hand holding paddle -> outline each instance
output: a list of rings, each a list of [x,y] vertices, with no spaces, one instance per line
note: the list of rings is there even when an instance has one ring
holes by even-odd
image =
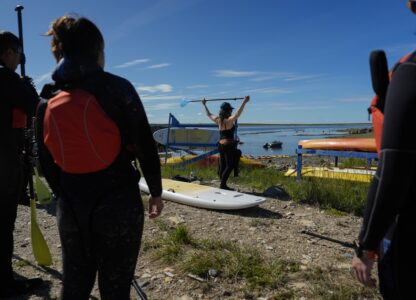
[[[149,218],[152,219],[158,217],[161,213],[163,209],[164,205],[161,197],[154,197],[150,196],[149,199],[149,205],[148,209],[149,213]]]

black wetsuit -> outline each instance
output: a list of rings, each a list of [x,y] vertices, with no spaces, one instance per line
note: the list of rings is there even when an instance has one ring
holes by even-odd
[[[72,174],[64,172],[54,163],[50,153],[43,143],[43,118],[47,103],[42,103],[38,111],[37,134],[40,161],[44,174],[55,193],[59,196],[57,215],[63,255],[63,286],[61,294],[62,299],[88,299],[97,273],[101,299],[129,299],[130,284],[134,274],[143,229],[144,211],[138,187],[139,174],[130,163],[136,156],[139,160],[140,165],[153,196],[161,196],[161,178],[159,158],[143,106],[135,89],[127,80],[105,72],[94,63],[74,63],[64,59],[52,76],[57,85],[45,87],[43,94],[52,96],[57,89],[68,90],[75,88],[81,88],[93,94],[104,111],[116,123],[120,130],[123,146],[118,158],[107,168],[98,172],[83,174]],[[124,150],[126,144],[133,145],[134,153]],[[68,116],[72,118],[80,116]]]
[[[220,161],[219,170],[219,174],[221,182],[220,187],[223,188],[227,188],[227,181],[233,169],[235,169],[235,174],[238,173],[238,163],[241,155],[241,151],[237,149],[237,142],[234,138],[235,132],[235,124],[230,129],[220,130],[220,140],[227,140],[227,142],[219,145]]]
[[[0,65],[0,171],[0,275],[0,290],[8,287],[13,279],[12,264],[13,242],[13,233],[17,210],[17,205],[24,189],[24,164],[20,146],[21,142],[19,137],[16,133],[16,129],[13,129],[13,109],[17,107],[29,115],[34,114],[39,99],[35,89],[29,85],[23,83],[19,76],[14,72]]]
[[[380,262],[380,289],[386,299],[409,299],[414,293],[414,271],[416,267],[416,261],[413,256],[414,252],[413,240],[416,236],[416,219],[414,215],[416,210],[416,141],[415,137],[416,129],[416,62],[407,62],[400,65],[395,71],[389,86],[386,100],[380,157],[377,172],[369,191],[366,210],[359,239],[364,249],[377,250],[390,228],[395,227],[391,240],[390,246]]]

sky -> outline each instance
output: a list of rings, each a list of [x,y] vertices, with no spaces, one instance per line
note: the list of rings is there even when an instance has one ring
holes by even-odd
[[[15,7],[19,4],[24,5],[23,18],[24,49],[26,56],[26,73],[35,80],[38,91],[46,83],[51,81],[51,74],[56,64],[50,52],[50,38],[43,36],[54,19],[68,13],[89,18],[101,29],[105,40],[105,70],[128,79],[134,85],[140,96],[151,123],[167,123],[170,112],[182,123],[209,123],[200,103],[188,102],[203,98],[211,99],[250,96],[250,100],[239,120],[240,123],[341,123],[368,122],[367,108],[373,95],[369,66],[369,53],[379,48],[386,52],[390,67],[403,56],[416,48],[416,17],[407,8],[407,0],[352,0],[348,1],[308,0],[113,0],[52,0],[0,0],[0,29],[18,33]],[[208,102],[211,112],[217,115],[221,101]],[[242,101],[230,101],[237,108]]]

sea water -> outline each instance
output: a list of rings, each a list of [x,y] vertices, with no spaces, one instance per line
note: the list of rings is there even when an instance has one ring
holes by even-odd
[[[363,123],[361,124],[330,124],[308,125],[239,125],[237,132],[241,142],[239,147],[244,155],[261,156],[286,155],[295,155],[295,151],[300,140],[315,139],[320,139],[340,136],[344,136],[348,134],[348,129],[372,128],[371,123]],[[281,149],[267,149],[263,148],[263,144],[275,141],[275,140],[283,143]]]

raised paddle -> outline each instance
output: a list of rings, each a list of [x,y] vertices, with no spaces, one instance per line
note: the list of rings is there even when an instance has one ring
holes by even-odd
[[[36,216],[36,199],[37,197],[34,188],[33,175],[34,175],[32,159],[29,152],[31,147],[33,134],[30,133],[34,130],[26,129],[26,142],[25,153],[27,162],[29,165],[29,174],[28,178],[29,184],[30,201],[31,217],[31,236],[32,248],[35,259],[39,265],[48,266],[52,264],[52,259],[49,248],[39,227],[37,223]],[[25,78],[25,58],[23,48],[23,37],[22,14],[23,6],[19,5],[15,8],[16,13],[17,11],[18,23],[19,37],[21,45],[22,50],[22,54],[20,66],[21,72],[21,76]]]
[[[242,100],[245,98],[243,97],[236,97],[232,98],[226,98],[208,99],[204,99],[207,101],[227,101],[234,100],[234,101],[238,100]],[[187,105],[188,103],[193,102],[202,102],[202,99],[198,100],[187,100],[185,99],[181,101],[181,107],[183,107]]]

